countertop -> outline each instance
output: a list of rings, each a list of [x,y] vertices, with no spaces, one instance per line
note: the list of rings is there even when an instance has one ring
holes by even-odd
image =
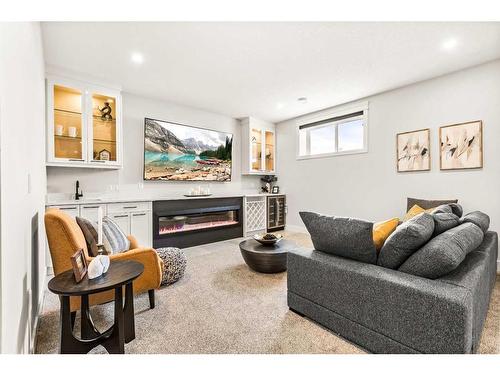
[[[120,202],[148,202],[160,200],[170,200],[195,199],[237,197],[255,197],[262,196],[285,195],[283,194],[260,193],[244,192],[240,192],[236,193],[215,193],[209,196],[191,197],[187,197],[182,194],[173,194],[167,195],[153,194],[135,194],[114,196],[109,193],[100,196],[98,195],[85,196],[78,200],[71,199],[69,194],[52,195],[46,199],[46,206],[74,205],[93,204],[122,203]]]

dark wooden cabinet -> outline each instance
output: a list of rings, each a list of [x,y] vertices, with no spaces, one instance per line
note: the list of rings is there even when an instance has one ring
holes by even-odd
[[[267,196],[267,232],[282,230],[285,228],[286,220],[286,199],[285,195],[278,195],[274,196]]]

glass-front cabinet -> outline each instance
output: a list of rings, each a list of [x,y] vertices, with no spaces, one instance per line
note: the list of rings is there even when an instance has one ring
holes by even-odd
[[[119,168],[121,164],[121,96],[119,91],[70,80],[51,77],[47,79],[47,165],[58,166],[92,167],[101,168]]]
[[[243,133],[243,153],[242,157],[243,165],[243,174],[252,174],[263,175],[275,173],[275,165],[276,145],[274,124],[269,123],[253,118],[250,117],[242,119]]]

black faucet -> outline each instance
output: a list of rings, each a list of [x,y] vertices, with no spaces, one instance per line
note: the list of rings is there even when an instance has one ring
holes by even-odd
[[[79,182],[77,179],[76,183],[75,196],[75,200],[79,200],[80,197],[83,197],[83,193],[80,192],[81,190],[79,186]]]

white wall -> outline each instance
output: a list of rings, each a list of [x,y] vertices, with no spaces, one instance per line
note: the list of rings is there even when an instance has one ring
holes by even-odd
[[[0,196],[0,215],[1,305],[1,353],[19,353],[29,350],[29,321],[31,312],[30,299],[31,277],[31,221],[35,214],[39,212],[39,264],[38,272],[40,276],[39,287],[43,287],[45,274],[44,253],[45,236],[43,224],[44,200],[46,190],[44,142],[45,135],[44,128],[45,121],[44,68],[40,28],[39,23],[0,23],[0,171],[1,175]],[[30,179],[32,188],[27,187]]]
[[[491,216],[491,229],[500,231],[500,159],[498,152],[500,145],[500,60],[490,63],[360,100],[369,102],[369,153],[308,160],[296,160],[296,122],[302,118],[280,122],[277,127],[278,147],[278,169],[279,184],[287,194],[289,209],[287,219],[289,224],[303,227],[298,211],[309,210],[333,215],[357,217],[375,221],[403,215],[406,207],[406,197],[437,199],[442,198],[458,198],[465,211],[482,210]],[[439,171],[438,132],[439,126],[463,122],[483,119],[484,155],[484,166],[481,170]],[[431,172],[396,173],[395,150],[396,133],[414,130],[431,127]]]
[[[123,93],[124,154],[123,168],[119,170],[90,170],[82,168],[69,168],[51,167],[47,168],[48,193],[73,193],[75,181],[79,180],[84,192],[99,192],[106,191],[110,185],[120,185],[122,191],[126,189],[133,190],[138,184],[143,183],[145,192],[160,192],[166,195],[170,193],[187,192],[191,187],[201,184],[193,182],[143,181],[143,152],[144,118],[147,117],[228,132],[234,134],[233,149],[233,160],[232,181],[225,183],[210,182],[210,187],[213,192],[233,192],[248,189],[253,189],[257,192],[260,188],[259,178],[241,175],[241,126],[238,120],[225,116],[193,108],[159,100],[142,97],[127,93]]]

